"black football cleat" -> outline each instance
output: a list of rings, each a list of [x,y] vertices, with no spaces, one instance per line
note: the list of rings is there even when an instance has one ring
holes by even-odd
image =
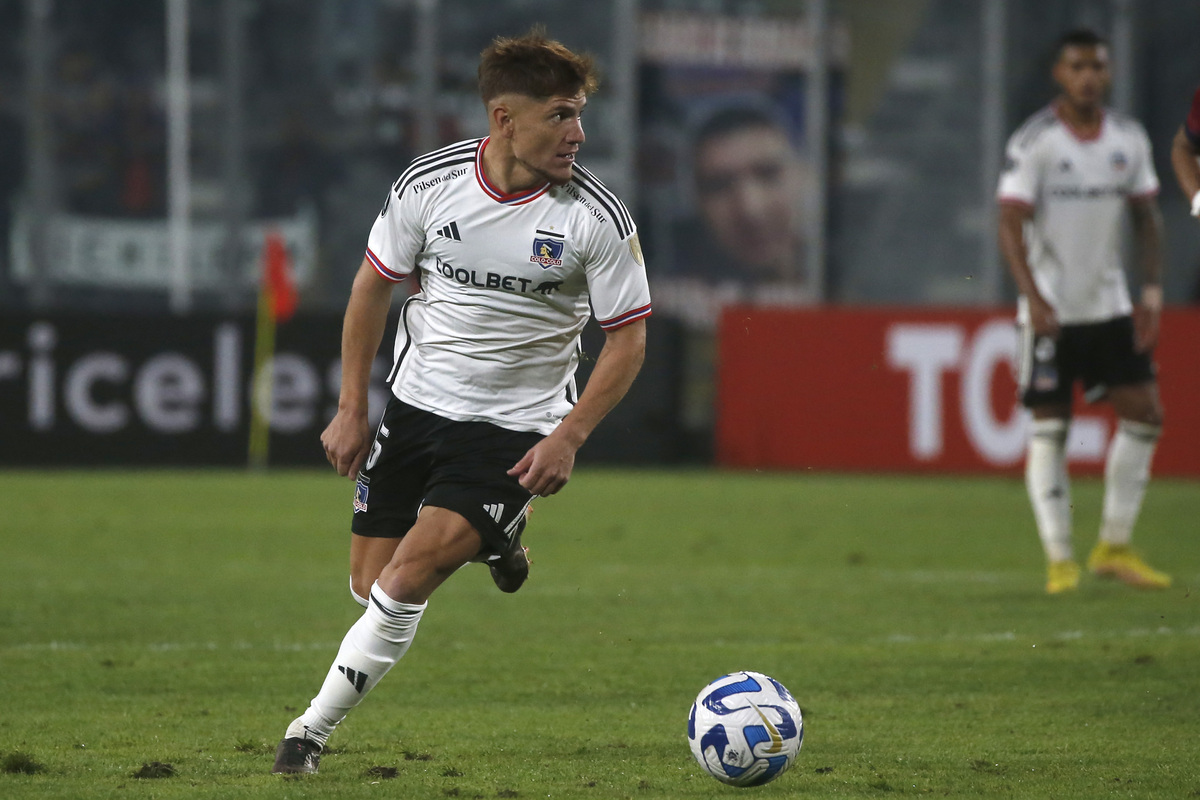
[[[526,548],[521,545],[521,536],[528,520],[528,509],[518,526],[509,546],[503,554],[488,559],[487,563],[494,582],[502,592],[513,593],[519,590],[529,575],[529,562]]]
[[[276,774],[308,774],[317,773],[321,750],[321,746],[305,738],[293,737],[283,739],[278,745],[274,764],[272,772]]]

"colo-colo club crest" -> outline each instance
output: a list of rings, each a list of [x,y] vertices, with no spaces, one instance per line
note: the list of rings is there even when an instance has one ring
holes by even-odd
[[[532,247],[533,253],[530,257],[530,261],[541,265],[543,269],[562,264],[562,256],[565,246],[565,235],[541,230],[537,230]]]

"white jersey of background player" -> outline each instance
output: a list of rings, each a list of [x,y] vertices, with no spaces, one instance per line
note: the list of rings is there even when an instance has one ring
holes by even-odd
[[[1149,567],[1130,547],[1163,417],[1151,354],[1158,337],[1161,308],[1161,219],[1155,198],[1159,187],[1146,134],[1138,122],[1104,108],[1103,99],[1109,85],[1108,50],[1102,39],[1088,30],[1071,31],[1059,38],[1053,75],[1061,90],[1053,104],[1027,121],[1011,138],[999,187],[1001,248],[1021,296],[1019,313],[1022,335],[1019,382],[1022,400],[1034,417],[1026,464],[1026,483],[1047,562],[1047,591],[1054,594],[1077,588],[1080,570],[1073,557],[1071,500],[1066,462],[1066,445],[1075,387],[1082,382],[1087,398],[1107,400],[1120,421],[1107,457],[1104,506],[1099,541],[1087,560],[1090,571],[1147,589],[1169,586],[1170,577]],[[1140,303],[1133,307],[1121,263],[1123,216],[1132,218],[1142,282]]]
[[[1121,221],[1128,212],[1128,200],[1155,196],[1159,189],[1149,141],[1141,124],[1129,116],[1105,108],[1098,135],[1084,139],[1063,120],[1056,106],[1049,106],[1032,117],[1010,137],[998,193],[1002,202],[1023,203],[1036,211],[1025,227],[1028,262],[1042,297],[1054,308],[1060,325],[1097,322],[1133,313],[1122,264]],[[1028,322],[1028,306],[1022,297],[1021,322]]]
[[[460,142],[416,160],[394,186],[370,233],[367,257],[381,276],[399,282],[418,269],[421,291],[406,302],[398,328],[391,384],[394,394],[406,403],[460,421],[486,421],[507,428],[550,433],[570,410],[577,396],[573,378],[578,359],[578,338],[589,316],[589,302],[601,327],[609,330],[650,314],[650,296],[633,223],[623,204],[578,163],[571,182],[558,186],[546,185],[508,197],[491,185],[480,165],[489,139]]]

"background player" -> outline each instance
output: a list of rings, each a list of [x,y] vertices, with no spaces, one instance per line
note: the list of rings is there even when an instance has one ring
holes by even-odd
[[[497,39],[481,56],[478,81],[489,119],[489,137],[448,146],[416,160],[394,185],[370,233],[368,251],[354,282],[343,329],[343,382],[337,414],[321,437],[329,460],[342,476],[357,476],[351,550],[352,590],[367,610],[347,634],[318,694],[288,729],[276,755],[274,772],[315,772],[327,737],[407,650],[432,592],[466,561],[491,556],[497,583],[508,592],[518,588],[528,567],[519,539],[531,497],[556,493],[570,478],[577,449],[629,388],[643,360],[650,299],[635,228],[622,203],[574,159],[584,138],[580,117],[596,82],[590,61],[535,31],[517,39]],[[367,426],[367,377],[384,329],[393,285],[418,270],[422,291],[405,302],[398,327],[391,397],[373,444]],[[584,393],[576,399],[573,376],[578,357],[578,338],[593,309],[607,337]]]
[[[1173,140],[1171,155],[1173,169],[1182,190],[1189,201],[1192,216],[1200,218],[1200,87],[1195,92],[1188,115]]]
[[[1066,451],[1073,387],[1081,380],[1088,400],[1107,398],[1119,417],[1118,429],[1107,455],[1103,515],[1099,541],[1088,560],[1090,570],[1142,588],[1168,587],[1170,577],[1149,567],[1128,546],[1140,508],[1163,418],[1150,352],[1157,340],[1161,306],[1161,219],[1155,199],[1159,188],[1148,139],[1139,122],[1102,106],[1110,81],[1107,43],[1091,31],[1076,30],[1060,37],[1052,74],[1061,91],[1051,105],[1031,117],[1010,138],[998,192],[1000,203],[1000,245],[1021,296],[1018,313],[1023,328],[1020,379],[1022,400],[1032,411],[1033,421],[1026,466],[1027,487],[1048,564],[1047,591],[1056,593],[1076,588],[1080,576],[1071,545],[1071,506]],[[1132,213],[1141,270],[1141,302],[1135,315],[1120,262],[1120,226],[1127,207]]]

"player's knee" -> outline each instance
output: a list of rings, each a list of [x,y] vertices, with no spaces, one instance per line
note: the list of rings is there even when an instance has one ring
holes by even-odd
[[[349,585],[350,592],[354,600],[361,606],[365,608],[369,606],[368,598],[370,587],[368,586],[363,587],[356,584],[355,576],[351,574]]]
[[[1161,413],[1157,417],[1157,421],[1147,421],[1143,419],[1119,419],[1119,429],[1123,432],[1138,439],[1149,442],[1156,442],[1161,435],[1162,430]]]
[[[1161,430],[1164,423],[1164,414],[1161,405],[1155,403],[1147,410],[1140,421],[1147,425],[1156,427]]]
[[[1030,425],[1029,434],[1031,441],[1050,444],[1060,448],[1065,446],[1067,439],[1070,424],[1070,420],[1065,417],[1047,417],[1043,418],[1035,418]]]
[[[1138,404],[1131,409],[1122,409],[1120,414],[1121,422],[1130,422],[1135,424],[1160,428],[1163,426],[1164,415],[1161,404],[1152,401]]]

